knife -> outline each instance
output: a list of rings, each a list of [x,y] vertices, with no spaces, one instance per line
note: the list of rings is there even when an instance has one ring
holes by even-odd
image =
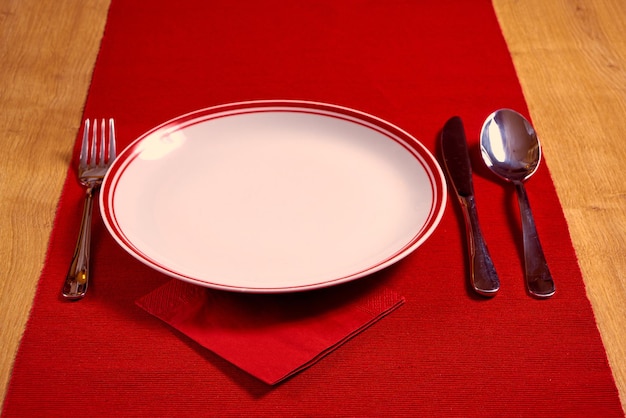
[[[465,132],[462,120],[459,116],[454,116],[445,123],[441,135],[441,144],[443,159],[449,180],[453,186],[463,211],[466,228],[467,241],[470,265],[470,282],[475,292],[481,295],[490,297],[495,295],[501,286],[493,263],[479,225],[475,201],[472,178],[472,172]]]

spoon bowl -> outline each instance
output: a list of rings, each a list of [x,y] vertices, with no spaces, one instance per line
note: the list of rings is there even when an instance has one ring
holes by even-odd
[[[525,275],[528,292],[534,296],[543,298],[552,296],[555,292],[555,286],[541,246],[523,182],[533,175],[538,168],[541,160],[541,147],[535,131],[529,121],[516,111],[509,109],[500,109],[488,116],[483,125],[480,138],[481,152],[485,164],[499,177],[513,183],[517,192],[520,210],[524,245]]]
[[[481,137],[481,150],[483,159],[489,168],[500,177],[508,181],[525,181],[535,173],[539,166],[541,159],[541,148],[535,131],[532,126],[521,114],[509,109],[501,109],[488,117],[483,126]]]

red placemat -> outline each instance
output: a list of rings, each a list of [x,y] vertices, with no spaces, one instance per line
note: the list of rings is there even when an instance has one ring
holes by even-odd
[[[450,0],[373,2],[351,1],[202,1],[198,0],[137,2],[113,0],[85,111],[88,117],[115,116],[121,146],[163,121],[192,110],[223,103],[257,99],[304,99],[343,105],[377,115],[409,131],[435,153],[442,124],[453,114],[463,117],[474,163],[477,203],[485,235],[502,282],[501,294],[490,300],[476,298],[467,290],[463,227],[456,205],[451,200],[439,228],[424,246],[399,263],[352,286],[378,282],[405,296],[406,304],[311,367],[276,386],[267,386],[135,306],[135,301],[170,280],[135,261],[115,244],[99,220],[94,223],[93,281],[86,299],[76,303],[63,302],[58,294],[75,244],[83,191],[76,181],[74,168],[69,170],[29,322],[18,353],[3,410],[4,416],[230,416],[369,416],[624,416],[547,165],[543,166],[527,185],[545,252],[557,284],[557,295],[544,302],[530,298],[524,290],[519,226],[514,191],[483,170],[476,147],[482,119],[498,107],[511,107],[527,115],[524,99],[490,2]]]

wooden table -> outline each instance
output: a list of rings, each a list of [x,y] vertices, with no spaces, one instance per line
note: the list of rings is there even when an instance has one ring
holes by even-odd
[[[599,327],[622,400],[626,410],[626,183],[621,178],[626,157],[626,37],[626,3],[622,0],[494,0],[494,5],[508,44],[564,210]],[[0,158],[0,278],[0,396],[4,397],[13,361],[27,318],[43,263],[57,203],[67,171],[106,17],[109,0],[82,2],[71,0],[0,0],[0,129],[3,152]]]

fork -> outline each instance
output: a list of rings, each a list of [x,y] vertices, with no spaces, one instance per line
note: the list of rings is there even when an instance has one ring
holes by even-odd
[[[62,291],[63,296],[70,300],[80,300],[86,295],[90,273],[89,264],[93,202],[93,198],[103,180],[105,174],[116,157],[115,128],[113,119],[108,119],[109,132],[107,145],[105,130],[105,119],[101,120],[100,138],[98,142],[98,130],[97,119],[93,119],[93,129],[90,129],[90,120],[86,119],[84,123],[83,136],[78,169],[79,182],[86,188],[86,194],[78,239],[70,267]]]

